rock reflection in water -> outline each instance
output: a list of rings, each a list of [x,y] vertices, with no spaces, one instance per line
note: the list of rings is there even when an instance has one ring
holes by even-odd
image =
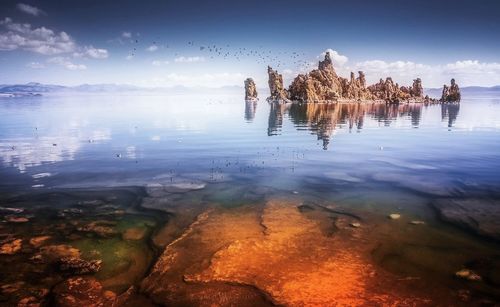
[[[448,127],[452,127],[456,120],[457,119],[460,108],[460,104],[458,103],[450,103],[448,104],[442,104],[441,107],[441,116],[442,120],[448,119]]]
[[[367,118],[375,120],[388,126],[399,118],[405,119],[409,119],[413,127],[419,127],[422,114],[422,109],[428,106],[420,103],[412,103],[396,105],[389,105],[378,103],[346,103],[318,104],[294,104],[271,104],[270,108],[268,126],[268,136],[279,135],[283,122],[283,117],[287,115],[296,127],[300,130],[306,129],[317,135],[318,139],[323,142],[323,149],[327,150],[333,134],[336,129],[347,127],[350,130],[355,129],[360,131],[363,127]],[[455,121],[458,115],[459,106],[451,105],[443,105],[443,118],[449,114],[449,126]]]
[[[254,120],[257,106],[257,102],[255,101],[248,100],[246,101],[245,102],[245,119],[246,121],[251,122]]]
[[[380,122],[383,122],[385,126],[390,126],[390,124],[399,118],[409,118],[413,127],[418,127],[420,123],[421,117],[421,112],[423,105],[420,103],[411,103],[407,104],[394,105],[376,104],[371,104],[367,113],[373,118]]]
[[[283,116],[289,107],[291,105],[272,103],[271,102],[270,107],[268,123],[268,136],[277,135],[281,134],[279,132],[281,129],[283,122]]]

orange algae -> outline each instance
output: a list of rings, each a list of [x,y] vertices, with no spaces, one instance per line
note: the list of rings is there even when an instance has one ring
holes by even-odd
[[[143,290],[160,302],[165,302],[165,298],[187,293],[196,293],[195,288],[201,294],[212,288],[213,292],[204,304],[214,303],[225,305],[222,301],[213,301],[215,292],[223,290],[221,285],[231,285],[236,299],[239,292],[233,287],[250,287],[259,291],[273,304],[292,306],[359,306],[424,305],[430,301],[414,294],[398,280],[396,276],[378,270],[373,264],[369,253],[372,246],[366,244],[366,237],[369,227],[354,230],[346,228],[332,236],[325,235],[320,221],[300,212],[298,208],[301,202],[284,199],[274,199],[267,202],[261,214],[256,214],[255,210],[232,210],[214,209],[201,215],[180,238],[168,246],[150,275],[143,283]],[[175,281],[180,274],[184,282]],[[223,301],[234,303],[230,298]],[[195,258],[185,257],[189,254]]]

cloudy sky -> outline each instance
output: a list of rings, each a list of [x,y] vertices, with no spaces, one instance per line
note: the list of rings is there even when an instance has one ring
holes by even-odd
[[[340,75],[347,77],[350,71],[364,70],[370,83],[391,75],[399,84],[409,84],[415,77],[421,77],[425,87],[440,87],[454,76],[461,85],[477,85],[490,86],[500,84],[500,2],[496,0],[412,1],[401,0],[353,1],[268,1],[146,1],[20,1],[2,0],[0,7],[0,84],[35,82],[71,85],[86,83],[120,83],[144,86],[209,86],[242,85],[243,79],[249,76],[254,77],[261,88],[267,85],[266,66],[270,65],[283,73],[288,83],[294,75],[316,66],[321,54],[329,49],[334,56],[335,66]]]

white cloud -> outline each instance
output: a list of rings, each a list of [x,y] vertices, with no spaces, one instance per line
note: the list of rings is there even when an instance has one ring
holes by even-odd
[[[88,68],[83,64],[76,64],[70,61],[68,58],[58,56],[60,57],[54,57],[47,60],[48,63],[51,63],[59,65],[64,67],[69,70],[85,70]]]
[[[31,62],[25,65],[27,66],[27,67],[35,69],[40,69],[45,68],[45,65],[41,63],[37,62]]]
[[[108,58],[108,51],[105,49],[95,48],[92,46],[86,46],[82,48],[82,50],[73,54],[74,57],[89,57],[95,59],[103,59]]]
[[[130,32],[125,31],[123,32],[122,32],[121,36],[124,38],[130,38],[132,37],[132,33]]]
[[[132,55],[128,55],[124,58],[127,60],[131,60],[135,57]]]
[[[152,65],[155,66],[159,66],[168,65],[169,63],[169,61],[163,60],[154,60],[153,62],[152,60]]]
[[[452,74],[456,73],[459,74],[463,73],[482,74],[500,74],[500,63],[493,62],[491,63],[482,63],[477,60],[466,60],[462,61],[456,61],[455,63],[451,63],[444,66],[443,70],[447,73]]]
[[[73,38],[64,31],[58,33],[45,27],[34,28],[29,24],[14,23],[12,19],[8,17],[0,21],[0,25],[7,31],[0,33],[0,50],[8,51],[15,50],[23,50],[37,53],[45,55],[55,55],[71,53],[76,57],[87,57],[97,59],[108,58],[108,51],[105,49],[94,48],[93,46],[78,46]]]
[[[203,57],[198,56],[192,57],[186,57],[182,56],[174,59],[174,62],[181,63],[186,63],[201,62],[205,61],[205,58]]]
[[[320,55],[320,59],[323,59],[326,54],[326,52],[330,52],[330,55],[333,63],[335,67],[337,67],[344,66],[348,61],[348,57],[340,54],[337,51],[330,48],[331,49],[327,49]]]
[[[45,15],[47,14],[42,10],[38,8],[27,4],[22,3],[18,3],[20,4],[17,4],[17,8],[21,11],[34,16]]]
[[[33,29],[30,24],[25,24],[15,23],[8,17],[1,21],[0,24],[8,31],[0,34],[0,50],[13,50],[20,49],[34,52],[46,55],[51,55],[72,52],[76,49],[76,42],[64,31],[57,33],[50,29],[43,27]]]
[[[424,86],[428,86],[433,81],[434,81],[439,71],[438,67],[433,67],[429,65],[421,64],[408,61],[400,61],[388,62],[380,60],[373,60],[369,61],[359,62],[352,67],[346,67],[351,71],[357,72],[358,71],[364,71],[369,82],[375,83],[381,78],[385,79],[386,77],[391,76],[395,82],[400,82],[401,85],[406,84],[411,84],[413,80],[418,77],[423,78]]]
[[[500,63],[492,62],[488,63],[475,60],[467,60],[459,61],[442,65],[431,65],[416,63],[409,61],[400,61],[388,62],[381,60],[372,60],[357,63],[352,67],[345,67],[349,70],[356,71],[360,70],[364,71],[369,82],[377,82],[378,78],[384,78],[390,75],[397,82],[401,84],[411,84],[412,80],[418,77],[422,79],[424,87],[439,87],[448,82],[454,77],[461,86],[477,85],[492,86],[500,83]]]
[[[158,46],[156,45],[152,45],[148,47],[147,50],[148,51],[153,52],[158,50]]]

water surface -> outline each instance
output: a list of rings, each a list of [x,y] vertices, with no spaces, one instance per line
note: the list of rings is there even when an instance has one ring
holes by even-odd
[[[49,264],[41,272],[22,263],[40,251],[26,242],[35,234],[51,236],[51,245],[68,244],[80,250],[84,259],[103,259],[102,269],[95,275],[106,288],[120,293],[147,276],[166,245],[182,235],[188,225],[206,208],[222,208],[260,212],[274,199],[288,199],[304,216],[317,222],[325,237],[338,236],[354,221],[371,230],[359,236],[371,242],[363,249],[354,251],[365,254],[381,272],[414,280],[421,293],[435,302],[461,304],[498,301],[500,280],[500,252],[495,237],[442,218],[433,204],[441,200],[486,199],[494,203],[500,200],[500,96],[465,96],[461,104],[409,104],[388,106],[381,104],[298,104],[276,105],[265,102],[246,103],[237,95],[162,96],[142,95],[68,95],[7,99],[0,100],[0,175],[1,207],[25,209],[23,213],[1,212],[5,220],[14,215],[28,217],[28,223],[4,222],[0,227],[4,243],[21,237],[24,245],[19,253],[0,255],[0,264],[7,273],[0,279],[1,284],[32,283],[34,275],[48,279],[43,285],[48,289],[66,276]],[[482,274],[482,282],[459,280],[453,274],[464,267]],[[11,303],[25,294],[13,294],[3,293],[2,299]],[[396,221],[386,218],[392,212],[402,217]],[[87,225],[105,226],[106,234]],[[144,234],[133,240],[125,234],[130,229],[127,235]],[[353,246],[365,243],[345,239]],[[201,273],[192,279],[210,278]],[[266,294],[265,285],[257,284]],[[414,226],[412,221],[425,222]]]

